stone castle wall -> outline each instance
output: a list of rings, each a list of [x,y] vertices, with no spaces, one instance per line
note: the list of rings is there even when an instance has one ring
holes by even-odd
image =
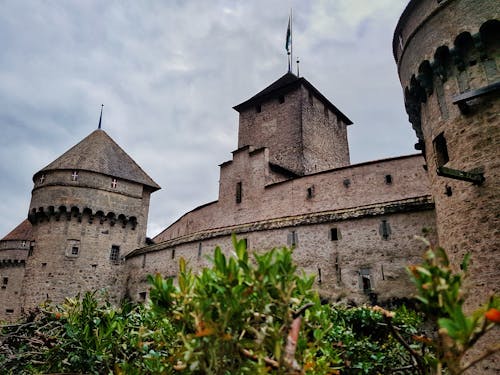
[[[423,227],[433,228],[435,224],[433,206],[430,201],[426,201],[425,209],[421,204],[415,211],[390,213],[380,206],[369,210],[352,210],[342,216],[326,215],[320,220],[314,221],[311,217],[275,219],[255,225],[203,233],[186,238],[163,242],[128,258],[126,263],[128,279],[128,293],[133,300],[141,300],[145,298],[149,289],[146,275],[158,273],[173,278],[177,277],[179,257],[183,257],[195,272],[210,264],[208,259],[216,246],[220,246],[227,255],[232,251],[231,232],[235,232],[239,238],[246,238],[249,249],[257,252],[276,247],[295,245],[293,256],[299,267],[308,274],[316,276],[316,286],[322,295],[332,300],[347,299],[356,303],[366,303],[369,299],[368,292],[375,293],[381,302],[394,298],[409,298],[411,287],[404,268],[410,264],[420,263],[425,245],[414,236],[422,235]],[[363,290],[362,274],[370,278],[371,291]],[[385,239],[380,228],[384,220],[387,224],[390,234]],[[435,233],[429,233],[429,240],[435,239]],[[337,237],[332,237],[332,229]]]
[[[0,262],[0,321],[4,321],[11,322],[17,320],[20,316],[22,307],[21,292],[23,281],[25,266],[25,260],[12,260],[2,259]]]
[[[214,223],[219,227],[226,227],[276,218],[316,212],[336,210],[400,200],[429,195],[429,189],[425,171],[422,167],[424,161],[421,156],[415,155],[365,163],[310,175],[274,184],[267,184],[269,169],[265,151],[242,150],[235,153],[232,161],[224,164],[221,168],[219,201],[201,207],[186,214],[155,238],[156,243],[202,231],[214,229]],[[237,182],[242,182],[242,203],[236,203],[235,195]]]

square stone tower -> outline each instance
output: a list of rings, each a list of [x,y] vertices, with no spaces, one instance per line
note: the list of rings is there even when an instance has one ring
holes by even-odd
[[[238,148],[252,145],[256,148],[265,147],[269,148],[270,162],[288,170],[294,174],[300,176],[335,168],[346,166],[350,164],[347,136],[347,126],[353,123],[312,85],[305,79],[289,72],[248,100],[234,107],[240,114],[239,119],[239,127]]]

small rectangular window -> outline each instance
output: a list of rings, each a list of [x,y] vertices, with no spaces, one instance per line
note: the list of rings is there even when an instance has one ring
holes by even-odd
[[[5,310],[7,314],[13,314],[14,313],[14,309],[7,309]]]
[[[391,232],[391,229],[389,223],[386,221],[388,220],[382,220],[380,224],[379,231],[379,232],[381,236],[384,240],[388,240],[390,236]]]
[[[285,102],[285,97],[282,95],[280,95],[279,98],[279,103],[282,104]]]
[[[44,268],[47,266],[47,265],[48,264],[44,262],[41,264],[43,269]]]
[[[313,95],[311,91],[308,92],[308,97],[309,103],[312,107],[313,104]]]
[[[175,248],[173,248],[171,252],[171,259],[174,259],[175,257]]]
[[[256,107],[256,113],[261,113],[262,109],[260,104],[258,105],[256,105],[255,109]]]
[[[119,262],[120,258],[120,247],[115,245],[112,245],[110,255],[110,260],[115,264]]]
[[[312,199],[314,196],[314,186],[311,186],[307,188],[307,197],[308,199]]]
[[[324,109],[324,114],[325,118],[327,118],[328,120],[329,116],[329,110],[327,106],[325,104]]]
[[[242,202],[242,182],[237,182],[236,187],[236,203],[238,204]]]
[[[441,133],[435,138],[433,142],[435,154],[436,163],[437,167],[441,167],[445,165],[449,160],[449,156],[448,153],[446,140],[444,136],[444,133]]]
[[[198,259],[200,259],[202,254],[202,245],[201,241],[198,245]]]
[[[247,238],[243,238],[242,240],[244,241],[245,247],[247,250],[249,246],[249,242]]]
[[[78,257],[79,254],[80,242],[79,240],[70,239],[68,240],[67,241],[66,251],[65,253],[66,257],[75,258],[73,257]]]
[[[386,175],[385,176],[385,183],[388,184],[392,184],[393,180],[392,175],[388,174]]]
[[[364,268],[359,271],[360,279],[360,288],[366,293],[371,292],[373,288],[371,276],[371,270],[368,268]]]
[[[290,248],[291,247],[297,246],[298,242],[298,235],[296,231],[292,231],[288,233],[287,238],[287,244]]]
[[[139,297],[141,301],[145,301],[146,300],[147,292],[140,292],[139,295]]]
[[[343,182],[344,187],[347,188],[349,187],[351,183],[350,179],[344,179]]]
[[[142,268],[145,268],[146,264],[146,254],[143,254],[142,263]]]
[[[2,284],[4,285],[8,285],[8,277],[3,277]]]
[[[331,228],[330,231],[330,237],[332,241],[338,241],[340,238],[340,230],[337,228]]]

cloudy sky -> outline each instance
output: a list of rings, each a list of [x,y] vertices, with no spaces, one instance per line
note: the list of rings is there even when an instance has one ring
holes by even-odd
[[[391,50],[392,33],[407,0],[253,1],[207,0],[191,1],[102,1],[0,0],[0,197],[0,237],[6,234],[26,217],[32,188],[32,175],[97,128],[100,106],[104,104],[103,128],[163,188],[152,197],[148,235],[155,235],[187,211],[201,204],[217,199],[219,164],[231,158],[231,153],[237,146],[238,116],[232,107],[249,98],[285,73],[287,65],[284,43],[289,10],[294,12],[294,54],[300,57],[300,75],[305,77],[355,123],[348,129],[352,163],[414,153],[415,137],[408,122]]]

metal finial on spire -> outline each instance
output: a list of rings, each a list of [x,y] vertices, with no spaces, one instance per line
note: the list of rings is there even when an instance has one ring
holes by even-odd
[[[299,65],[300,61],[298,56],[296,61],[297,67],[297,77],[300,77]]]
[[[98,127],[98,129],[101,129],[102,119],[103,106],[105,105],[101,104],[101,109],[99,122]]]

